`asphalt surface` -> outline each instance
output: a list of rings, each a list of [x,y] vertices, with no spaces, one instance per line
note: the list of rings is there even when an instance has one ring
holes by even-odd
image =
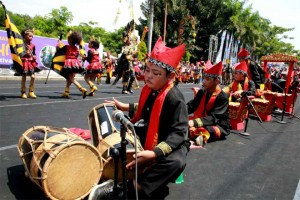
[[[277,199],[281,200],[300,199],[300,120],[292,116],[284,116],[285,125],[276,122],[281,120],[281,115],[273,115],[272,121],[260,123],[256,120],[249,120],[247,131],[251,136],[243,136],[235,132],[229,135],[226,140],[209,143],[201,149],[192,149],[188,155],[186,168],[184,172],[184,182],[180,184],[169,183],[170,193],[166,199],[201,199],[205,200],[230,199]],[[82,100],[81,93],[72,85],[70,99],[61,99],[60,95],[64,89],[66,83],[62,80],[50,80],[45,84],[45,78],[38,78],[35,83],[37,99],[20,99],[20,79],[15,77],[13,81],[6,78],[0,80],[0,112],[1,116],[0,125],[0,199],[46,199],[45,194],[24,175],[24,168],[17,149],[17,145],[20,137],[27,129],[38,125],[59,127],[88,129],[87,116],[91,109],[97,105],[101,104],[106,100],[114,97],[123,102],[137,102],[140,94],[140,89],[129,95],[121,94],[121,84],[111,87],[105,84],[97,86],[99,89],[94,97],[88,97]],[[194,84],[180,84],[179,88],[184,94],[186,101],[190,100],[193,96],[192,88]],[[298,99],[295,108],[295,114],[300,116],[300,104]],[[88,88],[81,78],[80,83]],[[30,83],[27,79],[27,89]]]

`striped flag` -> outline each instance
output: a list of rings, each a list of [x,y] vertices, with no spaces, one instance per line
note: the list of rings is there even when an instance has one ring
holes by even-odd
[[[19,31],[13,22],[10,18],[8,14],[4,5],[3,5],[1,1],[0,2],[4,10],[6,18],[5,17],[5,22],[8,40],[9,45],[13,62],[13,69],[18,72],[22,71],[23,69],[23,64],[21,58],[26,54],[26,50],[24,42],[22,37]]]
[[[58,43],[56,51],[53,57],[52,62],[50,69],[54,70],[55,72],[64,77],[66,77],[66,75],[62,73],[62,68],[63,68],[66,57],[66,46],[60,41],[61,39],[60,37],[59,43]]]

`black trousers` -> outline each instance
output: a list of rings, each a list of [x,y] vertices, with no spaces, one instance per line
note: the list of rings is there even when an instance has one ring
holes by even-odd
[[[186,165],[186,160],[188,149],[184,144],[180,149],[176,150],[167,156],[156,162],[150,169],[143,173],[138,177],[138,182],[142,188],[144,193],[151,199],[158,199],[157,195],[165,195],[160,190],[162,188],[166,188],[166,185],[171,182],[174,182],[183,171]],[[160,198],[163,199],[163,196]]]

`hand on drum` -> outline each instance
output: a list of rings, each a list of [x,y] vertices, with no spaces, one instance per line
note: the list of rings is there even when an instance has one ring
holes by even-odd
[[[154,161],[156,159],[156,155],[154,151],[146,150],[144,151],[138,152],[137,154],[137,158],[138,166],[141,166],[150,162]],[[135,159],[126,165],[126,169],[131,170],[135,168]],[[133,154],[134,159],[135,158],[135,154]]]
[[[124,103],[117,100],[113,97],[113,99],[111,100],[105,100],[106,103],[111,103],[115,104],[117,108],[123,111],[128,111],[129,109],[129,105],[128,103]]]
[[[235,92],[234,91],[233,95],[236,99],[241,98],[241,93],[242,95],[243,90],[239,90]]]

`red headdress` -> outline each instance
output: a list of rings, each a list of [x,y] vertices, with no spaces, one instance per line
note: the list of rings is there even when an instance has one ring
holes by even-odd
[[[245,58],[249,56],[250,54],[247,50],[242,48],[239,52],[238,55],[239,58]]]
[[[240,72],[244,74],[247,74],[248,68],[248,67],[245,61],[244,61],[240,63],[235,67],[235,71],[238,72]]]
[[[209,77],[211,77],[220,78],[222,74],[222,66],[223,68],[222,62],[220,62],[213,66],[210,64],[209,66],[210,60],[209,63],[207,61],[204,71],[204,76]]]
[[[209,60],[205,63],[204,67],[205,65],[205,70],[207,68],[211,68],[213,66],[210,60]]]
[[[157,41],[149,57],[149,62],[150,62],[165,69],[169,71],[175,71],[185,52],[185,45],[181,45],[174,48],[170,48],[163,45],[163,44],[161,36]]]

